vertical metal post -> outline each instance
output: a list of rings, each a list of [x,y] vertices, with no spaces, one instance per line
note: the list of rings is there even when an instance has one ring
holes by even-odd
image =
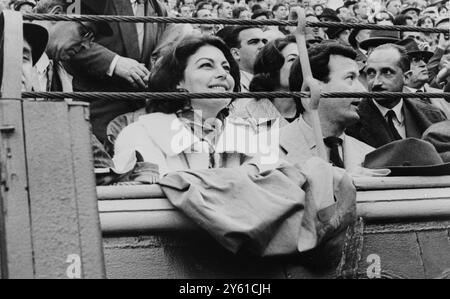
[[[4,16],[5,26],[3,77],[1,89],[0,110],[0,173],[1,177],[0,190],[0,264],[2,278],[106,278],[93,168],[91,140],[86,103],[49,102],[21,100],[22,55],[23,49],[23,26],[21,13],[7,11]]]
[[[34,274],[32,240],[29,203],[24,129],[23,124],[23,115],[21,97],[22,60],[23,44],[23,26],[21,14],[13,11],[4,11],[4,25],[3,76],[1,89],[2,95],[0,102],[0,152],[1,178],[0,195],[3,230],[2,235],[2,278],[33,278]]]

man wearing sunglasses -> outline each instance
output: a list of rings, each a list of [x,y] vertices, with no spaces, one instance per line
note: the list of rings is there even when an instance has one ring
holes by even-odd
[[[405,73],[405,83],[404,92],[421,92],[438,93],[443,90],[430,87],[428,83],[430,78],[427,64],[430,59],[433,55],[433,52],[425,51],[420,50],[416,42],[412,39],[406,39],[396,43],[402,46],[406,49],[410,62],[410,70]],[[450,116],[450,105],[444,98],[434,98],[430,99],[423,99],[441,109],[446,115],[448,119]]]
[[[94,39],[95,35],[111,35],[112,31],[107,23],[67,22],[39,21],[39,24],[46,28],[49,34],[49,41],[45,52],[35,66],[37,70],[40,89],[43,91],[56,91],[73,92],[73,87],[72,83],[73,78],[66,69],[64,64],[70,60],[83,50],[89,49]],[[67,9],[67,1],[63,0],[41,0],[35,8],[35,12],[40,13],[57,15],[66,13]]]

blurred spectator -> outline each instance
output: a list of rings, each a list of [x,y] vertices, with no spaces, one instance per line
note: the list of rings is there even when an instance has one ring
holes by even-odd
[[[251,13],[246,7],[238,6],[239,7],[235,7],[232,12],[233,16],[233,19],[245,19],[249,20],[251,17]]]
[[[405,15],[401,14],[396,17],[395,18],[393,22],[394,25],[405,26],[414,26],[413,21],[413,20],[412,16],[408,15]]]
[[[256,0],[256,5],[257,3],[260,7],[259,8],[268,10],[269,9],[269,5],[267,4],[266,0]]]
[[[323,27],[306,27],[306,38],[308,45],[309,45],[320,42],[326,39],[326,34]],[[309,22],[319,22],[319,20],[316,16],[312,15],[307,15],[306,17],[306,21]]]
[[[191,14],[194,10],[195,12],[195,1],[193,0],[178,0],[177,3],[177,7],[180,8],[185,5],[190,7],[191,11]]]
[[[233,18],[232,12],[233,8],[231,3],[225,1],[221,3],[220,3],[217,8],[217,16],[218,18],[231,19]]]
[[[389,12],[385,10],[383,10],[374,15],[373,20],[373,21],[375,24],[386,25],[393,25],[394,19],[393,15]],[[395,1],[397,0],[393,0]]]
[[[316,16],[320,16],[323,12],[323,6],[319,4],[313,6],[314,12]]]
[[[319,16],[318,17],[320,21],[325,22],[341,22],[341,20],[337,15],[336,11],[335,11],[332,9],[328,8],[324,8],[323,13]]]
[[[34,1],[16,1],[14,4],[14,9],[15,11],[19,11],[23,13],[31,13],[36,4]]]
[[[421,10],[417,8],[413,7],[408,7],[404,9],[403,9],[401,13],[401,14],[406,15],[408,15],[412,17],[413,23],[415,26],[417,23],[418,19],[421,12]]]
[[[399,0],[389,0],[386,4],[386,10],[391,13],[394,17],[400,14],[401,8],[401,1]]]
[[[436,48],[438,39],[438,35],[434,33],[429,33],[421,32],[420,34],[424,42],[428,43],[430,51],[434,51]],[[424,28],[434,28],[434,23],[435,25],[434,19],[430,16],[425,16],[421,18],[417,21],[417,26]]]
[[[215,29],[213,24],[199,24],[197,28],[198,29],[200,34],[205,35],[212,35],[215,33]],[[204,19],[208,19],[212,18],[212,13],[209,9],[203,8],[197,10],[193,15],[194,18]]]
[[[438,11],[440,17],[445,16],[448,14],[448,10],[447,7],[443,6],[439,8]],[[450,3],[449,1],[448,3]]]
[[[179,13],[180,17],[188,18],[192,17],[192,13],[191,6],[187,5],[182,5],[179,9]]]
[[[426,8],[426,9],[422,11],[421,15],[422,17],[429,16],[434,20],[436,20],[437,19],[439,15],[438,8],[433,6],[429,7]]]
[[[336,9],[337,16],[342,20],[342,21],[347,22],[352,18],[352,14],[350,10],[347,7],[343,6]]]
[[[279,20],[285,20],[287,17],[289,13],[289,12],[285,5],[283,4],[277,4],[272,8],[272,12],[274,16],[274,19]]]
[[[206,1],[203,1],[199,2],[196,6],[196,10],[198,11],[202,9],[206,9],[212,12],[213,8],[212,4],[210,2]]]
[[[368,6],[366,2],[362,2],[358,3],[357,2],[354,6],[353,4],[353,12],[356,18],[360,21],[367,22],[369,14],[368,16],[368,12],[369,12]]]
[[[251,19],[256,20],[266,20],[271,19],[272,15],[273,14],[269,11],[264,9],[260,9],[253,12]],[[264,32],[265,31],[269,29],[269,26],[261,26],[261,28]],[[254,7],[258,5],[259,4],[255,4]]]

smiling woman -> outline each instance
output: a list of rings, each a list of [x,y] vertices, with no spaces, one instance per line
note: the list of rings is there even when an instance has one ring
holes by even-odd
[[[119,169],[127,169],[136,163],[136,151],[144,161],[157,165],[161,175],[177,170],[239,167],[242,163],[262,153],[270,154],[266,147],[261,148],[258,135],[254,132],[251,124],[241,119],[227,117],[227,109],[232,99],[192,99],[190,100],[161,100],[150,101],[147,106],[147,114],[140,117],[138,121],[128,126],[121,132],[116,141],[114,162]],[[150,91],[159,92],[172,92],[177,91],[193,93],[224,92],[240,91],[239,69],[230,52],[221,40],[213,36],[189,37],[183,41],[157,63],[149,81]]]

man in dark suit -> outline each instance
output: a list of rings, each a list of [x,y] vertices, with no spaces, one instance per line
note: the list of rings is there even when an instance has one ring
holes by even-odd
[[[446,120],[444,113],[438,108],[426,102],[419,99],[410,98],[406,99],[388,99],[364,99],[358,107],[359,111],[360,121],[346,130],[347,134],[376,148],[393,141],[410,137],[421,138],[422,134],[431,124]],[[404,87],[405,75],[410,69],[410,61],[406,51],[403,47],[392,44],[385,44],[374,49],[368,58],[366,69],[369,90],[372,92],[402,92]]]
[[[71,61],[70,66],[71,71],[74,76],[74,91],[144,91],[147,85],[150,70],[158,57],[162,55],[174,43],[185,36],[189,27],[184,25],[148,23],[111,22],[110,25],[113,31],[113,35],[109,37],[100,37],[86,50],[81,52]],[[96,100],[91,103],[91,120],[95,134],[103,144],[106,140],[106,127],[110,121],[119,115],[136,110],[144,106],[144,101],[124,100],[120,101]],[[85,2],[95,2],[95,7],[101,7],[102,14],[106,15],[145,16],[168,16],[163,4],[155,0],[85,0]]]

